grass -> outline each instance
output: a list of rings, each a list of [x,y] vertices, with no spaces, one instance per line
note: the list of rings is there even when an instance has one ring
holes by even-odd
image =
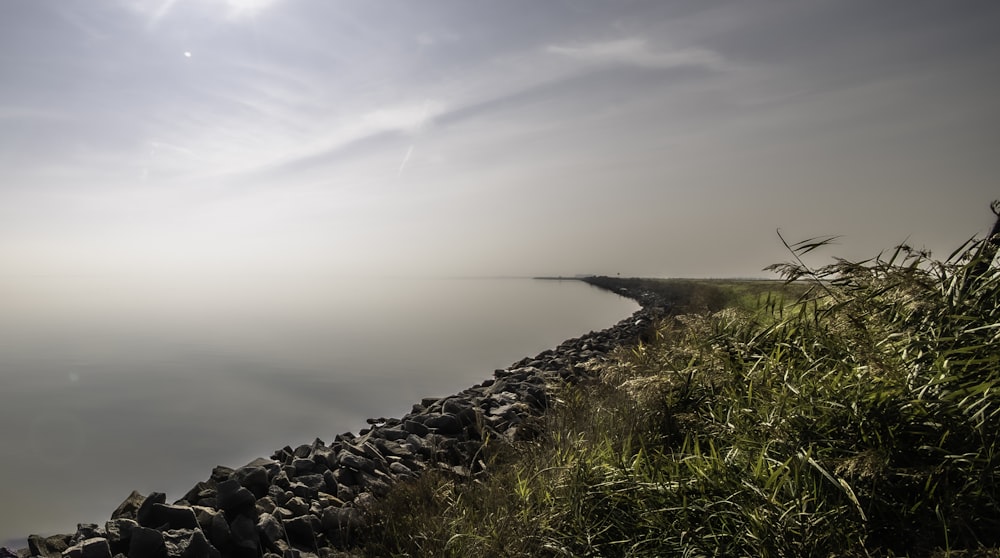
[[[685,282],[676,296],[702,299],[659,324],[655,341],[617,352],[610,361],[594,363],[594,380],[561,390],[537,440],[514,443],[495,440],[487,447],[488,473],[470,482],[434,474],[399,486],[373,510],[363,552],[379,556],[1000,556],[1000,349],[1000,274],[992,264],[993,248],[982,241],[971,241],[942,262],[905,247],[865,262],[838,261],[819,269],[806,268],[798,257],[829,243],[823,238],[789,246],[794,261],[772,267],[792,283]]]

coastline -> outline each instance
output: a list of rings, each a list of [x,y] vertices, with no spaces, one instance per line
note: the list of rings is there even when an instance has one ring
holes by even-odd
[[[560,280],[577,280],[639,302],[641,309],[610,327],[572,339],[494,372],[493,377],[449,397],[424,399],[402,417],[369,419],[369,428],[337,435],[329,444],[317,438],[312,444],[280,448],[269,459],[259,458],[240,468],[216,467],[207,480],[198,483],[174,504],[167,504],[165,493],[129,494],[104,526],[80,524],[76,533],[46,537],[30,536],[26,548],[0,556],[110,556],[118,554],[136,556],[256,556],[295,550],[326,555],[351,546],[351,535],[363,522],[362,511],[370,500],[385,495],[393,483],[435,468],[466,479],[484,473],[486,465],[478,457],[488,439],[518,440],[532,436],[533,418],[545,413],[552,389],[584,379],[589,374],[585,362],[606,357],[616,347],[635,342],[665,310],[666,302],[641,284],[625,279],[583,277]]]

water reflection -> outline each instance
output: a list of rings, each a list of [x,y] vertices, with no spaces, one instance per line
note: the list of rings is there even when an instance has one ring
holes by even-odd
[[[0,441],[0,461],[4,475],[0,485],[0,542],[32,533],[71,532],[77,522],[102,523],[131,489],[164,491],[174,500],[219,464],[238,466],[287,444],[293,445],[363,427],[365,417],[401,415],[420,397],[451,394],[490,376],[492,370],[586,332],[607,327],[636,309],[632,302],[579,283],[522,280],[328,281],[277,281],[198,283],[50,279],[3,287],[6,296],[0,299]]]

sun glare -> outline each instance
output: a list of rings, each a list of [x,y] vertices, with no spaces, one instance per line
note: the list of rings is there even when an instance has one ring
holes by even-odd
[[[233,16],[254,16],[276,2],[278,0],[225,0],[227,6]]]

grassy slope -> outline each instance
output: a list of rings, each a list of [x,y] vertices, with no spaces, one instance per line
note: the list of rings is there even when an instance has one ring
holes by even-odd
[[[683,282],[656,286],[689,301],[688,313],[661,322],[656,342],[619,352],[610,362],[595,363],[595,381],[562,392],[538,440],[514,444],[496,440],[488,446],[491,475],[469,482],[433,475],[397,488],[372,514],[365,554],[383,556],[822,556],[911,555],[1000,556],[991,549],[1000,543],[998,443],[1000,400],[994,389],[1000,378],[1000,274],[977,261],[978,245],[969,246],[949,262],[934,262],[919,254],[899,251],[889,261],[843,262],[815,271],[790,263],[775,268],[787,276],[812,279],[793,293],[772,282]]]

